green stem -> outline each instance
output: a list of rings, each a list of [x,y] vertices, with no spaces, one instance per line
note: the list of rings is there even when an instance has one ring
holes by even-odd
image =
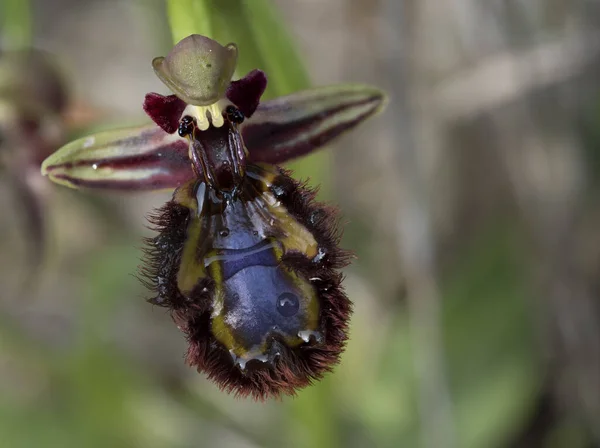
[[[210,7],[206,0],[166,0],[167,6],[167,13],[174,43],[178,42],[184,38],[192,34],[198,34],[202,29],[202,34],[208,37],[213,37],[213,31],[211,26]]]
[[[0,0],[0,28],[2,31],[2,38],[8,48],[15,49],[20,49],[30,47],[32,43],[32,29],[31,6],[29,0]]]

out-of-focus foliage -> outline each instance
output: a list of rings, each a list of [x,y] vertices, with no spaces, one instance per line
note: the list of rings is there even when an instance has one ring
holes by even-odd
[[[270,97],[307,87],[309,74],[320,82],[368,81],[390,89],[390,111],[331,150],[304,160],[293,167],[315,184],[326,184],[326,195],[339,202],[348,222],[345,244],[360,257],[347,273],[346,288],[356,306],[349,343],[341,364],[325,380],[301,392],[297,398],[263,404],[232,399],[183,364],[185,342],[166,314],[144,302],[144,291],[135,278],[143,216],[165,197],[82,197],[57,188],[49,200],[53,236],[48,271],[36,297],[12,297],[0,289],[0,447],[183,447],[213,446],[416,447],[592,447],[598,440],[598,413],[593,413],[600,387],[594,368],[598,317],[600,216],[597,210],[599,106],[597,28],[591,2],[447,2],[380,0],[293,2],[258,0],[179,0],[143,2],[32,1],[33,41],[69,60],[80,98],[109,84],[106,94],[124,97],[107,112],[107,121],[136,121],[121,112],[133,102],[143,99],[127,95],[139,85],[155,82],[149,59],[160,54],[171,22],[174,41],[195,32],[240,46],[239,76],[256,67],[268,72]],[[0,286],[8,284],[24,261],[22,236],[12,212],[0,214]],[[0,0],[0,11],[17,11],[15,20],[2,16],[0,33],[6,46],[9,37],[29,33],[29,14],[18,15],[23,2]],[[0,183],[0,209],[15,207]],[[130,72],[130,61],[139,57],[139,71]]]
[[[25,48],[31,45],[32,34],[31,13],[29,0],[3,0],[0,4],[0,24],[2,32],[2,37],[6,44],[14,49]]]
[[[234,42],[239,48],[238,67],[238,78],[255,69],[260,69],[266,72],[269,78],[267,89],[264,95],[266,99],[287,94],[307,88],[310,84],[308,74],[286,29],[285,23],[273,8],[268,0],[248,1],[226,0],[168,0],[167,6],[174,43],[191,34],[199,34],[207,36],[223,44]]]

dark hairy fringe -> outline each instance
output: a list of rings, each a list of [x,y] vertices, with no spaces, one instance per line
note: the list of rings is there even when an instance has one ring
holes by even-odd
[[[143,265],[140,269],[139,278],[155,294],[148,302],[170,309],[174,321],[186,335],[189,345],[186,360],[188,364],[207,374],[208,378],[216,382],[221,389],[240,397],[250,396],[257,400],[296,394],[297,390],[321,378],[337,364],[347,339],[348,322],[353,306],[346,296],[341,285],[342,275],[337,270],[349,263],[352,254],[338,247],[341,238],[336,209],[315,201],[316,191],[308,188],[302,183],[291,179],[286,171],[280,170],[281,175],[276,178],[272,188],[273,192],[295,218],[313,233],[325,256],[317,262],[307,259],[305,255],[298,253],[287,254],[282,261],[283,267],[311,280],[317,291],[320,303],[320,328],[324,338],[320,344],[290,348],[280,341],[273,341],[281,355],[271,362],[265,364],[255,360],[247,362],[246,371],[241,371],[234,363],[230,354],[211,334],[210,305],[214,286],[209,278],[199,285],[192,300],[187,299],[178,291],[177,278],[183,245],[187,236],[187,228],[190,211],[171,200],[149,217],[151,228],[157,232],[157,236],[145,239]]]
[[[158,234],[153,237],[145,237],[143,251],[142,263],[138,270],[138,279],[155,295],[147,300],[153,304],[171,309],[177,309],[183,306],[186,300],[179,291],[177,284],[177,273],[181,259],[182,250],[187,234],[187,225],[189,218],[189,210],[173,201],[169,201],[163,206],[153,212],[148,218],[150,224],[149,228]]]
[[[174,320],[187,334],[189,347],[186,359],[189,364],[197,367],[198,371],[206,373],[208,378],[216,382],[221,389],[238,397],[251,397],[262,402],[269,398],[279,398],[283,395],[295,395],[298,389],[308,386],[315,380],[320,379],[338,364],[347,339],[348,320],[353,308],[340,286],[341,276],[328,269],[320,273],[322,280],[318,289],[321,306],[321,326],[323,330],[324,342],[317,346],[309,346],[290,348],[283,343],[275,341],[282,356],[267,364],[254,360],[247,363],[245,371],[241,371],[233,362],[230,354],[216,342],[210,331],[210,317],[207,312],[192,317],[186,312],[174,313]],[[311,263],[305,259],[304,263]]]
[[[290,213],[314,235],[320,248],[325,249],[325,257],[322,263],[326,266],[333,269],[340,269],[347,266],[354,257],[353,253],[339,247],[343,233],[343,229],[340,223],[338,208],[315,200],[319,188],[308,187],[307,182],[297,181],[291,177],[292,171],[278,168],[281,175],[275,179],[273,183],[277,192],[283,192],[283,195],[277,195],[284,203]]]
[[[258,401],[294,394],[300,389],[323,377],[338,363],[347,339],[348,323],[352,310],[352,305],[341,287],[342,275],[336,270],[348,264],[352,254],[338,247],[341,236],[336,209],[315,201],[316,191],[307,188],[304,184],[291,179],[286,171],[281,170],[281,175],[274,182],[273,191],[293,216],[313,233],[320,247],[325,250],[326,256],[319,262],[313,262],[300,253],[287,254],[282,261],[283,266],[308,279],[312,279],[320,300],[320,326],[325,340],[319,345],[290,348],[275,340],[281,355],[271,363],[264,364],[259,361],[248,361],[245,372],[235,366],[230,353],[217,343],[210,331],[210,317],[208,313],[192,314],[185,312],[174,312],[174,319],[188,336],[189,348],[186,359],[189,364],[197,367],[199,372],[205,372],[209,378],[217,383],[222,390],[240,397],[250,396]]]

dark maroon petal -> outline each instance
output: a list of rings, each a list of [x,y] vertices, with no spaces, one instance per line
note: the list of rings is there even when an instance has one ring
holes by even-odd
[[[187,104],[175,95],[164,96],[156,93],[148,93],[145,98],[143,109],[153,121],[167,133],[174,133],[178,128],[179,121],[184,110]]]
[[[322,147],[341,134],[353,128],[382,109],[386,99],[383,92],[375,88],[359,85],[336,85],[310,89],[264,102],[259,105],[253,117],[242,124],[241,133],[252,161],[278,164],[309,153]]]
[[[263,71],[255,69],[239,80],[232,81],[226,92],[227,98],[243,113],[245,117],[251,117],[259,105],[260,99],[266,88],[267,84],[267,77]]]

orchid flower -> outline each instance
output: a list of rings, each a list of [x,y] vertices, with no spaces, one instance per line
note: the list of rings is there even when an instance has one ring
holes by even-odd
[[[340,269],[349,263],[349,253],[339,248],[340,228],[335,210],[315,201],[315,192],[291,178],[289,172],[275,165],[312,152],[382,109],[386,97],[379,89],[360,85],[345,85],[315,88],[260,103],[267,81],[266,75],[257,69],[232,82],[238,51],[234,43],[223,46],[207,37],[193,34],[179,42],[166,57],[157,57],[151,62],[157,76],[174,94],[165,96],[149,92],[142,107],[155,124],[91,135],[68,144],[44,161],[41,172],[57,183],[76,188],[92,188],[119,191],[173,189],[173,198],[149,218],[159,235],[148,239],[141,277],[154,294],[149,302],[167,308],[189,342],[187,361],[214,380],[221,388],[241,396],[250,395],[259,399],[292,393],[320,378],[338,362],[346,340],[351,303],[342,290]]]

